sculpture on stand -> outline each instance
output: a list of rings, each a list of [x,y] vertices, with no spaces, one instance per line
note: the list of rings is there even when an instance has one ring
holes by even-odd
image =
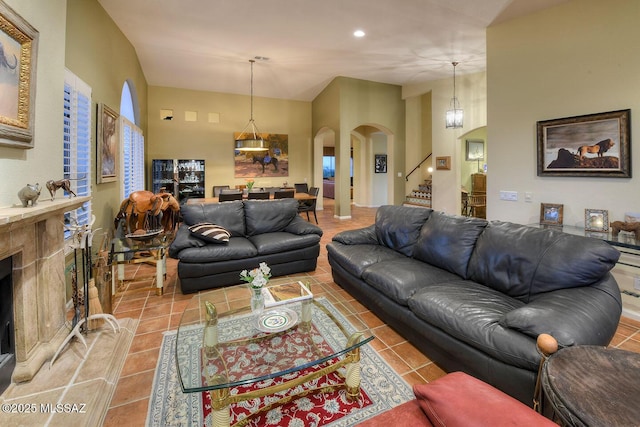
[[[23,207],[28,207],[30,201],[32,207],[36,204],[36,202],[40,195],[41,189],[38,183],[34,185],[28,184],[24,187],[18,192],[18,198],[21,200]]]
[[[633,232],[636,240],[640,240],[640,222],[629,222],[615,221],[609,224],[612,230],[612,236],[618,236],[620,231]]]
[[[177,226],[180,208],[178,201],[170,193],[162,192],[155,194],[149,191],[142,190],[131,193],[128,198],[121,203],[119,211],[115,219],[115,227],[117,231],[125,236],[130,235],[155,235],[163,232],[170,235],[174,233]]]

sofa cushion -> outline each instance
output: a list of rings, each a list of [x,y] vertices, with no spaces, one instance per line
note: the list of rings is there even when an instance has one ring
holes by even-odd
[[[330,242],[327,246],[328,255],[332,260],[340,265],[356,277],[361,278],[364,271],[370,266],[381,261],[406,259],[405,256],[389,248],[377,244],[371,245],[345,245],[338,242]]]
[[[297,235],[286,232],[273,232],[271,233],[265,233],[249,237],[249,239],[256,248],[259,255],[271,254],[289,251],[313,246],[318,244],[320,240],[320,236],[313,234]]]
[[[253,244],[246,238],[242,237],[231,237],[228,244],[223,245],[219,244],[207,244],[201,247],[189,247],[181,250],[179,253],[180,262],[189,263],[200,263],[215,262],[248,258],[253,257],[257,255],[257,250]]]
[[[216,224],[210,223],[198,223],[188,227],[192,235],[206,242],[223,244],[229,242],[230,234],[227,230],[220,226]]]
[[[246,226],[246,233],[248,237],[265,233],[276,232],[284,230],[297,215],[298,203],[295,199],[282,199],[278,200],[250,200],[244,201],[244,214]]]
[[[431,209],[414,207],[385,205],[378,208],[375,221],[375,229],[378,240],[380,244],[397,251],[407,256],[412,256],[413,252],[413,247],[420,234],[420,230],[432,211]]]
[[[230,235],[236,237],[245,235],[245,218],[243,205],[243,201],[231,201],[233,202],[194,204],[185,204],[181,206],[181,213],[184,223],[188,225],[192,225],[200,223],[214,223],[219,225],[229,231]]]
[[[496,221],[489,223],[478,239],[469,263],[468,274],[469,278],[527,303],[533,295],[564,288],[587,286],[596,282],[615,265],[620,255],[616,249],[602,240],[572,235],[549,229],[541,229],[504,222]]]
[[[539,363],[540,357],[536,351],[535,340],[519,332],[501,325],[500,321],[506,313],[523,306],[522,302],[489,288],[474,282],[458,279],[457,281],[437,283],[424,287],[415,293],[408,301],[409,308],[417,317],[445,332],[449,335],[486,354],[507,364],[534,371]]]
[[[447,282],[458,280],[458,276],[437,267],[409,258],[403,258],[387,261],[383,261],[372,264],[363,272],[362,277],[367,283],[381,292],[386,296],[401,305],[406,306],[409,298],[413,296],[415,292],[426,286],[434,283]]]
[[[413,388],[415,396],[423,411],[429,419],[433,426],[444,427],[495,427],[518,426],[558,426],[551,421],[517,400],[488,384],[462,372],[453,372],[426,384],[416,384]]]
[[[476,218],[450,215],[440,212],[433,212],[423,226],[421,230],[419,239],[414,247],[413,254],[414,258],[439,267],[456,274],[463,278],[467,279],[467,266],[477,240],[487,224],[487,220]]]

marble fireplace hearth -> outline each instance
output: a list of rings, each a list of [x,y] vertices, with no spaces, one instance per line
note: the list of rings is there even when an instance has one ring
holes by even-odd
[[[12,274],[16,365],[11,380],[17,383],[31,380],[46,361],[52,357],[69,332],[65,324],[66,308],[66,299],[64,239],[64,213],[79,207],[85,202],[89,201],[91,197],[74,197],[52,200],[40,200],[34,207],[8,207],[0,208],[0,259],[11,258],[13,263]]]

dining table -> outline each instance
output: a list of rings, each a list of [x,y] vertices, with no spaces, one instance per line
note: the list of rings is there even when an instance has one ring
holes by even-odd
[[[195,204],[216,203],[220,202],[218,197],[208,197],[206,198],[191,198],[187,200],[186,204]],[[312,201],[318,198],[307,193],[297,192],[294,195],[294,199],[301,201]],[[248,195],[243,193],[243,200],[248,200]],[[271,194],[269,200],[274,200],[273,194]]]

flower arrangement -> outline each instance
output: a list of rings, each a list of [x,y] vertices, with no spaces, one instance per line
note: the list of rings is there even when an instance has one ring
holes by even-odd
[[[252,179],[247,179],[246,182],[246,186],[249,192],[250,191],[251,191],[255,183],[256,182]]]
[[[243,281],[248,282],[252,289],[259,289],[267,284],[268,280],[271,276],[271,270],[265,262],[261,262],[258,268],[253,269],[250,271],[244,270],[240,273],[240,277]]]

